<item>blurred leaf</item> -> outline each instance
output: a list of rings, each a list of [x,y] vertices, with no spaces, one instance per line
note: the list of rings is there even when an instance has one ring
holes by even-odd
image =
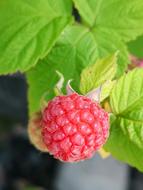
[[[4,74],[11,73],[18,71],[25,71],[36,64],[38,60],[46,56],[49,51],[54,44],[57,38],[66,25],[70,22],[71,18],[72,5],[71,0],[37,0],[8,0],[4,1],[0,1],[0,62],[0,74]]]
[[[143,58],[143,36],[138,37],[136,40],[135,40],[128,43],[128,48],[131,54],[132,54],[138,57],[139,58]]]
[[[28,186],[23,189],[24,190],[43,190],[43,189],[36,187],[32,186]]]

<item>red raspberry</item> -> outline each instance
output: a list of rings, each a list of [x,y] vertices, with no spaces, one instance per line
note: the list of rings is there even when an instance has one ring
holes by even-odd
[[[95,151],[96,151],[105,143],[108,136],[109,126],[109,118],[107,113],[102,109],[98,103],[94,102],[88,98],[74,93],[75,94],[64,96],[58,96],[49,102],[47,107],[43,110],[42,125],[42,134],[44,142],[47,146],[48,150],[54,157],[63,161],[72,162],[83,160],[91,157]]]

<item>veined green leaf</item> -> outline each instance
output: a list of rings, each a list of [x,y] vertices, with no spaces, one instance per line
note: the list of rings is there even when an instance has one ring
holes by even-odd
[[[0,74],[4,74],[11,73],[18,71],[25,71],[32,67],[36,64],[38,60],[44,58],[54,44],[57,38],[67,24],[70,22],[71,18],[72,5],[71,0],[36,0],[7,0],[5,1],[0,1]]]
[[[116,73],[117,63],[117,54],[115,53],[114,55],[110,56],[107,57],[100,60],[100,59],[96,61],[96,63],[88,67],[83,70],[81,76],[80,89],[83,94],[85,94],[101,85],[102,84],[107,80],[109,80],[113,79]]]
[[[100,0],[73,0],[83,19],[90,27],[95,28],[99,27],[103,29],[107,29],[112,33],[114,32],[118,34],[125,41],[129,41],[134,39],[138,36],[142,34],[143,34],[143,25],[142,27],[143,19],[143,1],[141,0],[110,0],[106,1]]]
[[[27,77],[29,85],[29,101],[30,113],[32,113],[39,110],[40,108],[40,100],[44,93],[48,91],[47,99],[49,99],[53,97],[54,96],[53,89],[55,85],[59,79],[56,73],[56,69],[57,70],[64,75],[65,79],[65,83],[70,79],[74,79],[72,83],[72,87],[76,90],[79,90],[80,74],[83,68],[87,66],[88,64],[92,64],[96,60],[97,56],[97,50],[93,35],[89,33],[87,28],[82,26],[76,26],[71,26],[67,27],[65,31],[63,32],[55,46],[52,50],[49,55],[38,64],[37,64],[35,68],[27,72]]]
[[[117,63],[118,67],[117,68],[117,76],[121,76],[124,72],[126,70],[128,63],[129,65],[128,51],[126,46],[122,41],[120,37],[115,33],[113,33],[109,30],[107,29],[103,29],[99,27],[92,30],[93,35],[97,44],[98,50],[99,59],[100,58],[102,58],[110,54],[112,54],[117,51],[119,51],[119,57]]]
[[[113,156],[114,157],[119,160],[129,164],[132,166],[137,168],[138,170],[143,171],[143,126],[143,122],[131,120],[124,118],[122,118],[118,116],[115,120],[115,117],[111,123],[110,134],[110,135],[108,140],[105,146],[104,145],[105,150],[110,152]]]
[[[121,76],[127,68],[128,64],[130,63],[127,49],[125,43],[126,42],[133,40],[137,37],[143,34],[143,24],[142,26],[143,20],[143,0],[109,0],[105,1],[101,0],[73,0],[77,9],[78,9],[84,23],[89,26],[90,30],[93,34],[98,47],[99,57],[101,58],[118,50],[120,51],[120,54],[118,62],[118,69],[117,76]]]
[[[128,116],[131,117],[131,112],[137,110],[142,109],[143,105],[143,69],[134,69],[134,70],[129,72],[128,74],[124,74],[118,81],[114,87],[112,91],[110,99],[111,101],[111,106],[114,114],[115,113],[117,115],[121,115],[126,117],[127,118]],[[134,120],[135,115],[135,113],[133,116]],[[139,116],[138,113],[137,116]],[[136,119],[138,119],[137,117]]]
[[[106,150],[110,151],[113,156],[120,160],[132,165],[142,171],[143,171],[143,115],[143,69],[136,69],[132,71],[131,71],[127,74],[126,74],[119,79],[114,86],[110,96],[111,106],[111,108],[115,116],[111,123],[111,127],[109,139],[106,145],[105,144]]]

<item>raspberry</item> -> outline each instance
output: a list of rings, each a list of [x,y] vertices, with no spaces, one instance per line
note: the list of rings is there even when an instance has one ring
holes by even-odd
[[[109,119],[108,115],[100,106],[97,102],[94,102],[88,98],[77,94],[78,93],[74,93],[66,96],[58,96],[49,102],[47,107],[44,110],[42,116],[42,135],[44,143],[45,143],[50,154],[54,155],[54,157],[62,161],[70,162],[74,162],[90,158],[96,150],[97,151],[106,141],[108,136],[109,128]]]

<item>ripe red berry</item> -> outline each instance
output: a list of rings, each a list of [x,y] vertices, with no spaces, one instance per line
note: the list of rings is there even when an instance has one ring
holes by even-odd
[[[49,102],[47,107],[43,110],[42,125],[42,134],[44,142],[47,146],[48,150],[54,157],[63,161],[72,162],[78,161],[90,158],[93,154],[96,151],[105,143],[108,136],[109,128],[109,119],[108,114],[102,109],[98,103],[94,102],[88,98],[75,93],[70,95],[64,96],[58,96]]]

